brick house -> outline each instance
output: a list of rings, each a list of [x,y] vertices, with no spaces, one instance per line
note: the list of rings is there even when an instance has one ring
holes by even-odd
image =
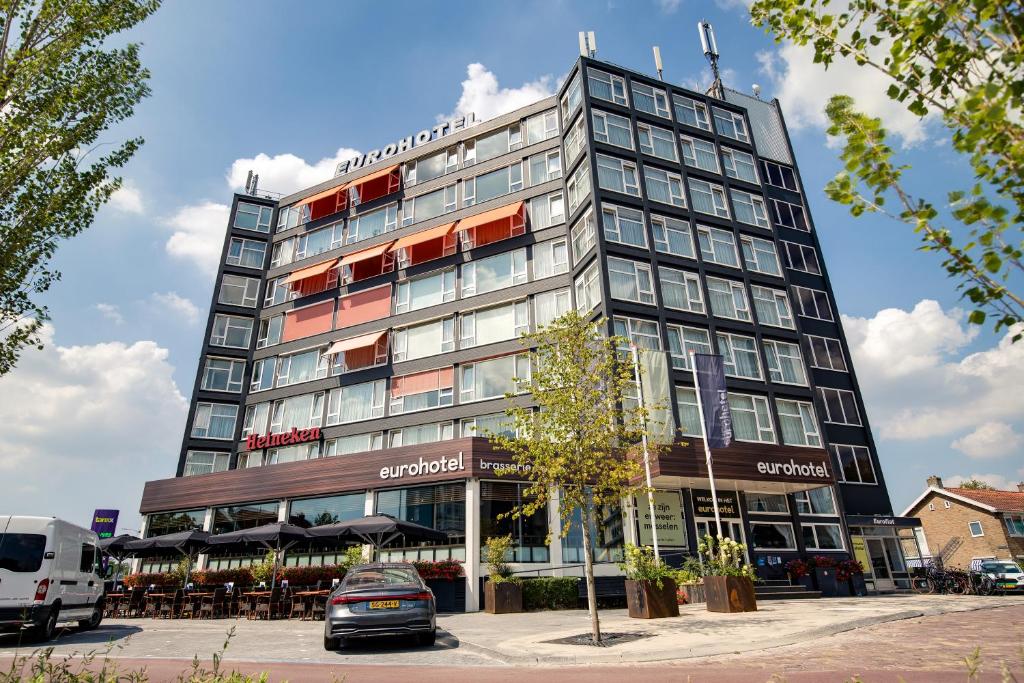
[[[940,477],[932,476],[927,479],[928,487],[902,514],[921,519],[923,536],[922,553],[926,558],[940,556],[945,566],[969,567],[973,559],[990,558],[1024,560],[1024,483],[1017,484],[1017,491],[979,490],[944,486]]]

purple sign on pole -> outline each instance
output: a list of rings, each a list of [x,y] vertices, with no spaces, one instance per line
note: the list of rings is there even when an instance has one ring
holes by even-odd
[[[725,381],[724,365],[722,356],[709,354],[693,354],[698,387],[703,411],[707,441],[709,448],[723,448],[729,446],[732,440],[732,421]]]
[[[110,538],[114,536],[117,526],[116,527],[119,514],[119,510],[113,509],[97,509],[94,513],[91,529],[96,533],[100,539]]]

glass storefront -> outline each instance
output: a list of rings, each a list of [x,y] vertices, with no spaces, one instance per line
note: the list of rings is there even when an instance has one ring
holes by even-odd
[[[512,517],[510,513],[524,503],[528,503],[531,499],[524,497],[524,492],[531,485],[511,482],[499,482],[481,481],[480,486],[480,534],[481,558],[488,538],[512,535],[512,562],[523,563],[550,562],[550,553],[546,541],[548,530],[547,508],[543,507],[529,516]]]
[[[620,506],[615,505],[595,506],[591,528],[591,538],[593,542],[593,558],[595,562],[618,562],[622,560],[624,540],[623,515]],[[584,563],[582,523],[582,512],[577,509],[573,514],[569,531],[566,537],[562,539],[562,547],[563,563]]]
[[[400,539],[382,548],[380,555],[381,561],[404,561],[452,559],[465,560],[466,523],[465,482],[406,488],[377,492],[375,509],[377,514],[386,514],[445,532],[449,538],[448,543],[424,543],[413,546],[403,546]]]

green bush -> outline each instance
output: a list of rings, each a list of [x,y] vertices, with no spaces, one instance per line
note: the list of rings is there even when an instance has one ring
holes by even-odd
[[[575,609],[578,604],[578,577],[540,577],[522,580],[522,602],[524,610],[542,610]]]

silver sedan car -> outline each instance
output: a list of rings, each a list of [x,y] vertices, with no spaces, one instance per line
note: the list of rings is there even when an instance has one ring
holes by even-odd
[[[413,565],[405,563],[373,563],[356,566],[350,569],[343,580],[331,594],[326,607],[324,646],[326,650],[339,650],[348,639],[378,636],[415,635],[421,645],[434,645],[436,633],[436,608],[434,595],[421,578]]]

